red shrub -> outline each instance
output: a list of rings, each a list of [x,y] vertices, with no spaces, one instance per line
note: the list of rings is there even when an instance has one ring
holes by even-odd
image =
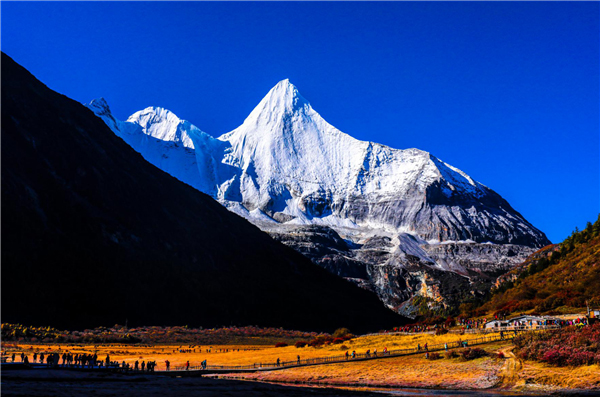
[[[275,347],[287,347],[288,345],[288,344],[284,342],[280,342],[276,344]]]
[[[461,357],[465,360],[472,360],[478,358],[487,356],[487,352],[480,348],[474,347],[476,348],[469,348],[463,349],[460,353]]]

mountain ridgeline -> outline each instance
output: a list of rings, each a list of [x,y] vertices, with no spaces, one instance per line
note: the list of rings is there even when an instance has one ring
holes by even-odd
[[[275,241],[250,223],[227,210],[213,199],[151,165],[112,132],[105,123],[84,106],[51,90],[3,53],[2,63],[2,321],[70,328],[81,328],[127,322],[131,325],[184,325],[210,327],[224,325],[253,325],[329,331],[344,326],[356,332],[372,331],[404,323],[404,319],[382,305],[375,295],[329,273],[292,249]]]
[[[88,105],[114,132],[151,163],[191,186],[213,197],[230,210],[246,218],[279,241],[295,249],[330,271],[376,293],[387,306],[405,315],[414,316],[418,310],[413,300],[426,301],[430,309],[450,312],[466,301],[487,294],[494,279],[519,263],[537,249],[550,243],[545,235],[529,223],[499,195],[463,172],[428,153],[417,149],[398,150],[372,142],[360,141],[338,130],[323,119],[287,79],[274,86],[238,128],[215,138],[163,108],[150,107],[132,114],[126,121],[116,120],[104,99],[94,100]]]

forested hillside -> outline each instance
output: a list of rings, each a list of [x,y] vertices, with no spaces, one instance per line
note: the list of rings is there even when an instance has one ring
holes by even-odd
[[[588,222],[587,226],[583,231],[576,230],[564,241],[557,246],[550,246],[541,250],[523,266],[517,268],[510,274],[503,276],[504,282],[495,289],[490,300],[477,311],[499,311],[504,312],[529,311],[541,314],[555,314],[580,310],[586,307],[586,301],[591,306],[600,307],[600,216],[595,223]]]

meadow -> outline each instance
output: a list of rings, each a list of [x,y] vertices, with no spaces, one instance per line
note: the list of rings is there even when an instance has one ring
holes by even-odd
[[[343,355],[346,351],[360,353],[377,350],[381,354],[385,347],[389,350],[400,349],[410,349],[421,346],[456,342],[476,337],[472,335],[447,334],[441,335],[419,333],[417,334],[388,334],[358,337],[335,344],[331,343],[318,346],[295,347],[294,339],[289,339],[285,342],[279,342],[278,345],[290,343],[288,346],[276,347],[274,343],[270,345],[254,344],[209,344],[203,345],[169,344],[144,345],[132,344],[90,344],[54,343],[50,344],[9,342],[3,343],[3,350],[10,355],[13,352],[24,352],[30,356],[35,353],[47,352],[97,354],[102,360],[109,354],[111,360],[133,364],[136,361],[157,361],[156,370],[165,370],[165,360],[170,360],[171,368],[184,365],[188,360],[191,366],[198,365],[205,359],[209,365],[251,365],[255,363],[274,363],[278,358],[282,361],[295,361],[299,357],[305,359]]]
[[[573,388],[600,390],[600,367],[596,365],[573,367],[558,367],[521,358],[512,354],[513,344],[508,340],[477,346],[485,351],[483,357],[472,359],[461,357],[462,349],[450,349],[458,354],[440,352],[438,359],[425,359],[425,352],[407,356],[382,359],[293,368],[255,373],[220,375],[228,378],[297,384],[306,384],[360,387],[410,387],[460,389],[487,389],[494,388],[529,391],[549,391]],[[278,358],[282,361],[294,361],[299,356],[303,359],[343,355],[346,351],[360,353],[368,350],[382,352],[385,347],[389,350],[415,348],[417,344],[429,346],[473,338],[477,335],[462,335],[450,333],[442,335],[420,334],[388,334],[357,337],[337,344],[327,344],[316,346],[294,347],[294,338],[283,339],[291,344],[280,348],[273,345],[225,344],[190,345],[174,344],[77,344],[3,343],[3,350],[9,355],[13,352],[24,352],[31,357],[33,353],[47,352],[96,353],[101,360],[110,355],[111,360],[128,363],[156,361],[158,371],[165,370],[165,360],[170,360],[172,369],[189,361],[191,366],[198,365],[205,359],[209,365],[250,365],[256,363],[274,363]]]

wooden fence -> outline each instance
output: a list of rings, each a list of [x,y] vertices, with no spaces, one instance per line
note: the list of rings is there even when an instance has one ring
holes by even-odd
[[[491,336],[484,336],[477,338],[459,341],[429,345],[426,351],[423,346],[407,349],[393,349],[386,352],[356,353],[354,357],[351,355],[341,355],[315,358],[269,363],[256,363],[248,365],[240,365],[236,366],[226,365],[207,365],[205,368],[200,365],[189,366],[189,370],[200,370],[212,372],[230,372],[237,371],[270,370],[304,366],[355,361],[359,361],[409,355],[413,354],[447,350],[448,349],[473,346],[483,344],[504,340],[511,340],[519,330],[514,330],[511,335],[507,335],[503,337],[499,335]],[[173,370],[178,371],[187,370],[186,366],[176,366]]]

